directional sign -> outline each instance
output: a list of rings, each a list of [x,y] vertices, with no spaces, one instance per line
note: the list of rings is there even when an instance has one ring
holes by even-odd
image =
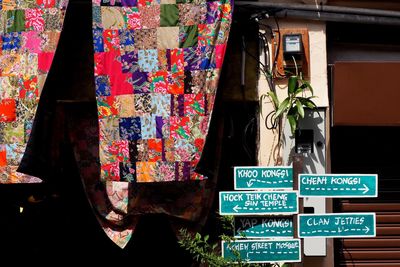
[[[377,174],[299,174],[299,183],[300,197],[328,197],[332,198],[339,197],[377,197]]]
[[[287,262],[301,262],[300,250],[301,252],[301,244],[299,239],[289,239],[287,240],[238,240],[231,242],[226,242],[222,241],[222,255],[224,258],[232,260],[232,262],[237,262],[237,258],[235,256],[235,252],[238,252],[241,260],[251,263],[264,263]]]
[[[235,220],[235,238],[260,238],[293,237],[293,221],[291,217],[241,217],[239,216],[234,218]]]
[[[297,191],[268,192],[258,191],[253,192],[247,191],[236,191],[232,192],[219,192],[219,209],[221,215],[255,215],[278,214],[294,214],[298,213],[298,200]]]
[[[277,167],[264,167],[259,166],[255,167],[234,167],[234,184],[235,190],[265,189],[293,189],[293,171],[292,167],[285,167],[281,166]]]
[[[352,237],[376,237],[376,222],[375,213],[335,213],[333,214],[299,214],[298,219],[298,233],[300,238],[315,237],[335,237],[339,238]]]

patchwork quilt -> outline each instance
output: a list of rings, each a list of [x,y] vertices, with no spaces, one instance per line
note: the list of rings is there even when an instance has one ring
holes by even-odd
[[[160,200],[155,206],[151,198],[157,199],[157,193],[144,197],[145,192],[154,192],[145,188],[141,190],[140,184],[159,182],[202,180],[208,178],[194,171],[202,153],[209,126],[232,18],[232,3],[225,0],[208,1],[204,0],[94,0],[93,5],[93,28],[95,59],[95,78],[99,125],[100,158],[102,190],[98,190],[100,196],[106,191],[109,197],[108,209],[102,197],[97,197],[93,195],[92,202],[101,215],[99,220],[108,236],[119,246],[124,247],[130,238],[137,220],[136,215],[155,212],[162,212],[186,219],[198,218],[201,209],[196,210],[179,201],[184,201],[193,205],[193,199],[201,202],[204,198],[206,189],[204,185],[192,189],[192,193],[182,192],[182,198],[175,198],[172,205],[165,207]],[[189,196],[191,200],[184,198]]]
[[[95,1],[93,8],[93,28],[95,55],[95,76],[100,132],[100,145],[101,179],[105,181],[150,182],[161,182],[195,180],[206,178],[194,171],[200,158],[208,128],[226,45],[231,19],[231,4],[222,0],[215,1],[197,0],[148,0],[108,1]]]

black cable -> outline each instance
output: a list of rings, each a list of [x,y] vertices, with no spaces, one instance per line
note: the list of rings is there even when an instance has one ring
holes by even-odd
[[[275,117],[276,112],[273,110],[266,116],[265,121],[265,125],[268,130],[272,130],[277,128],[278,124],[278,118]]]
[[[278,42],[276,51],[272,68],[273,73],[274,73],[282,77],[285,77],[284,73],[283,75],[276,69],[277,61],[280,52],[281,40],[281,36],[280,27],[277,19],[275,15],[274,17],[274,20],[277,27],[278,37]]]
[[[275,92],[275,86],[272,75],[271,70],[269,66],[270,62],[270,58],[268,41],[266,35],[267,34],[261,34],[260,32],[259,36],[261,36],[261,40],[263,49],[265,66],[264,67],[264,73],[266,77],[267,81],[271,91]]]

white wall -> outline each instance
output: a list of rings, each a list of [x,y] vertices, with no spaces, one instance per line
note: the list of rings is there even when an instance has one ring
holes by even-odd
[[[318,107],[324,108],[329,106],[328,92],[327,69],[326,42],[326,27],[325,22],[303,21],[298,20],[278,19],[280,29],[301,28],[307,28],[309,33],[310,61],[310,82],[314,90],[314,95],[318,96],[314,100]],[[268,98],[264,98],[261,109],[260,120],[260,138],[259,161],[260,165],[269,166],[282,163],[279,158],[281,151],[277,146],[278,142],[277,130],[269,130],[264,126],[264,122],[266,114],[273,110],[272,104]],[[284,99],[287,91],[286,80],[277,81],[276,90],[280,100]],[[258,88],[260,97],[265,94],[270,90],[266,78],[261,74]],[[273,29],[277,28],[274,20],[270,19],[266,19],[263,23],[270,25]],[[286,145],[290,145],[290,138],[286,137],[287,142]],[[284,164],[288,159],[282,159]],[[286,125],[285,127],[290,127]]]

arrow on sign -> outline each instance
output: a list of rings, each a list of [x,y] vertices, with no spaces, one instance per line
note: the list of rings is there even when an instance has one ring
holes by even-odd
[[[266,184],[274,184],[289,183],[293,181],[291,180],[286,180],[288,179],[276,181],[270,181],[255,179],[251,179],[245,183],[248,185],[246,186],[251,187],[254,183],[255,182]]]
[[[365,194],[370,191],[369,187],[365,184],[364,183],[362,188],[347,188],[331,187],[333,188],[318,187],[312,188],[314,187],[308,187],[304,188],[307,190],[316,191],[355,191],[359,190],[360,191],[364,191],[361,193]]]
[[[338,232],[337,230],[338,233],[352,231],[361,231],[365,232],[366,235],[370,230],[371,229],[367,226],[365,226],[365,227],[361,229],[359,228],[351,228],[342,230],[344,229],[342,228],[338,228]],[[334,232],[333,230],[332,232]]]
[[[283,206],[273,207],[240,207],[237,203],[232,209],[233,211],[238,212],[240,211],[238,210],[248,210],[252,211],[253,210],[257,211],[259,210],[263,211],[264,210],[279,210],[287,208],[291,209],[295,208],[293,206],[281,207]]]
[[[236,212],[238,212],[241,208],[240,209],[239,205],[237,205],[232,209]]]
[[[247,182],[247,186],[250,187],[251,187],[256,180],[255,179],[251,179]]]
[[[362,193],[365,194],[369,191],[369,188],[365,185],[367,184],[363,184],[363,188],[358,189],[364,192]]]
[[[262,234],[270,232],[279,234],[283,233],[281,234],[288,233],[292,233],[292,231],[290,230],[284,230],[280,231],[271,229],[267,229],[260,231],[247,230],[247,229],[238,228],[236,231],[239,233],[240,232],[250,233],[257,234]]]
[[[365,226],[365,227],[361,229],[359,228],[352,228],[344,229],[343,227],[339,227],[338,226],[337,231],[333,230],[318,230],[308,231],[304,231],[300,232],[303,234],[316,233],[339,233],[351,231],[363,231],[366,235],[370,230],[371,229],[367,226]]]

